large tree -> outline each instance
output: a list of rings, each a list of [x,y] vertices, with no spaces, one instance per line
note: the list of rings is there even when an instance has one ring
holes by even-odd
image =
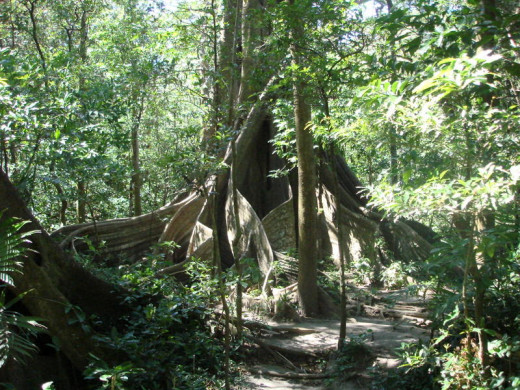
[[[317,256],[313,248],[320,239],[325,252],[338,259],[338,243],[344,241],[349,259],[366,257],[376,261],[384,254],[376,244],[383,238],[385,249],[391,250],[397,257],[410,261],[427,257],[431,245],[409,223],[386,221],[379,213],[367,210],[367,199],[359,194],[360,183],[340,156],[323,153],[323,162],[318,166],[319,180],[315,185],[312,171],[316,169],[312,156],[312,135],[310,131],[310,105],[304,98],[305,84],[295,72],[294,103],[298,144],[303,136],[305,146],[299,160],[299,164],[306,164],[310,173],[311,182],[298,180],[296,170],[291,171],[288,176],[274,177],[269,173],[283,168],[287,162],[277,156],[271,140],[278,131],[271,110],[273,100],[290,98],[277,77],[289,64],[284,62],[283,45],[288,49],[292,45],[278,36],[267,65],[274,63],[277,67],[266,69],[259,58],[253,57],[253,53],[264,58],[265,40],[259,40],[258,36],[270,37],[274,28],[273,24],[286,19],[265,21],[257,10],[268,6],[275,14],[281,6],[287,13],[287,4],[263,5],[252,0],[246,7],[234,2],[225,2],[223,15],[234,15],[234,23],[225,22],[223,35],[214,34],[209,37],[213,53],[213,66],[209,74],[216,86],[213,92],[213,114],[218,118],[207,122],[205,137],[208,141],[213,133],[226,132],[236,139],[236,156],[233,160],[230,144],[222,160],[227,166],[234,165],[236,182],[231,184],[228,169],[206,167],[206,176],[191,176],[195,190],[180,196],[173,216],[161,233],[161,224],[157,222],[150,234],[135,241],[140,226],[135,219],[113,222],[137,230],[133,233],[116,234],[109,222],[65,227],[55,232],[54,237],[64,236],[63,245],[69,245],[73,236],[82,235],[106,242],[105,253],[116,253],[122,250],[127,256],[136,257],[157,240],[174,241],[180,246],[170,258],[173,262],[183,262],[190,257],[211,257],[212,223],[213,208],[217,207],[217,225],[222,261],[225,266],[232,266],[235,257],[247,252],[255,256],[265,277],[270,278],[274,259],[287,260],[282,252],[298,247],[300,254],[301,278],[311,281],[302,283],[301,292],[312,294],[306,314],[317,313],[314,288]],[[305,219],[301,213],[309,213],[312,228],[317,232],[297,239],[297,231]],[[242,226],[240,253],[234,253],[232,243],[237,231],[236,221]],[[337,205],[341,205],[341,221],[343,237],[339,237],[334,224]],[[316,213],[316,196],[323,207],[324,218],[316,223],[311,215]],[[239,216],[234,216],[232,185],[237,187]],[[239,61],[239,54],[244,47],[249,49],[247,61]],[[334,175],[328,168],[331,163],[336,167],[338,185],[336,190]],[[253,20],[260,26],[270,26],[258,29],[256,34],[247,33],[254,25]],[[300,40],[293,45],[293,57],[298,65],[299,55],[295,46]],[[207,200],[205,195],[216,192],[217,202]],[[251,67],[251,62],[258,63],[262,73]],[[213,191],[199,189],[216,183]],[[237,107],[228,118],[230,107]],[[227,72],[238,67],[241,71]],[[154,212],[147,217],[153,219]],[[215,150],[217,156],[223,153]]]
[[[298,278],[303,314],[318,315],[320,302],[316,281],[317,243],[320,242],[321,256],[331,255],[338,262],[341,244],[349,259],[370,258],[374,263],[385,261],[384,254],[388,249],[398,258],[408,261],[424,259],[430,251],[430,245],[422,234],[423,226],[402,221],[389,221],[367,207],[367,199],[358,193],[361,184],[340,155],[332,150],[320,153],[321,163],[316,167],[313,155],[314,146],[310,123],[313,101],[304,70],[314,48],[305,48],[300,36],[308,32],[298,27],[299,18],[289,21],[292,31],[289,41],[282,35],[291,9],[286,3],[266,4],[258,0],[224,2],[222,35],[220,29],[219,8],[214,5],[207,14],[214,30],[203,40],[213,62],[206,75],[215,87],[208,91],[209,117],[205,131],[204,155],[200,159],[202,172],[185,176],[191,187],[167,205],[150,213],[135,217],[85,223],[60,228],[49,237],[37,223],[4,173],[0,178],[0,207],[9,209],[8,216],[31,220],[30,228],[42,230],[34,245],[37,253],[25,262],[25,269],[17,284],[20,292],[36,287],[24,300],[31,313],[48,321],[50,332],[60,339],[64,352],[79,369],[86,365],[92,337],[82,330],[68,325],[64,305],[77,305],[87,312],[111,319],[125,309],[119,299],[121,291],[114,293],[111,285],[94,277],[76,264],[64,250],[81,251],[93,244],[98,247],[98,257],[122,256],[128,261],[137,260],[157,242],[174,241],[179,247],[167,257],[173,264],[159,273],[163,275],[178,271],[192,258],[212,258],[217,238],[222,265],[229,268],[242,256],[254,257],[265,279],[264,290],[268,293],[275,260],[280,262],[289,276]],[[278,155],[272,140],[279,131],[273,113],[276,101],[293,102],[299,169],[290,169],[287,175],[273,176],[271,171],[280,171],[290,164],[290,158]],[[299,254],[299,273],[290,265],[295,262],[286,253],[297,247]],[[292,74],[288,85],[279,74]],[[322,218],[316,219],[318,201],[322,210]],[[287,59],[286,53],[290,48],[291,58]],[[318,19],[314,26],[324,25]],[[275,16],[266,20],[265,15]],[[224,148],[212,148],[213,144]]]

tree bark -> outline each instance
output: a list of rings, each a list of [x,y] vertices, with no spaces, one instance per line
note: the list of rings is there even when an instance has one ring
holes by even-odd
[[[242,267],[242,253],[240,253],[239,246],[240,241],[243,235],[243,231],[239,216],[239,210],[238,191],[236,183],[236,172],[237,168],[236,161],[236,143],[233,138],[231,147],[232,151],[232,162],[231,173],[232,189],[233,203],[234,221],[236,230],[236,234],[232,242],[232,247],[234,258],[237,275],[236,296],[236,306],[237,328],[237,335],[240,339],[242,336],[242,313],[243,309],[242,304],[242,298],[243,294],[242,281],[243,272]]]
[[[52,175],[53,185],[57,192],[60,203],[59,214],[60,223],[64,226],[67,224],[66,218],[66,212],[68,207],[68,203],[63,189],[55,172],[55,161],[52,161],[49,170]]]
[[[258,9],[257,0],[244,0],[242,7],[242,16],[241,20],[242,24],[241,33],[241,41],[242,57],[240,81],[240,88],[238,93],[237,104],[239,108],[248,100],[251,93],[250,86],[251,74],[254,64],[254,60],[252,54],[254,40],[255,42],[255,37],[258,33],[258,31],[253,24],[253,20],[252,10]]]
[[[82,9],[80,27],[79,54],[82,66],[86,65],[88,61],[87,49],[88,37],[88,13],[86,9]],[[78,223],[84,223],[86,220],[87,194],[86,189],[87,185],[83,178],[82,178],[77,181],[77,219]],[[85,88],[85,80],[84,73],[80,71],[78,82],[78,89],[81,95]]]
[[[36,6],[37,0],[27,0],[24,4],[29,14],[31,22],[31,36],[35,45],[40,61],[44,74],[45,85],[46,89],[48,88],[47,71],[47,63],[46,58],[41,45],[38,32],[38,24],[36,18]]]
[[[79,223],[84,223],[86,220],[86,214],[87,196],[86,183],[82,180],[78,180],[77,184],[77,205],[76,209],[77,221]]]
[[[4,170],[5,173],[8,174],[9,161],[8,148],[8,142],[5,135],[5,134],[4,130],[0,131],[0,169]]]
[[[132,118],[133,116],[131,135],[132,159],[132,174],[131,181],[132,195],[131,210],[133,210],[132,216],[138,216],[142,214],[142,200],[141,196],[142,182],[142,175],[140,165],[139,131],[144,107],[144,96],[140,96],[139,101],[134,103],[139,106],[133,110]]]
[[[389,138],[390,160],[390,180],[392,185],[396,185],[399,184],[398,158],[397,147],[397,137],[394,126],[390,124],[389,133]]]
[[[298,247],[299,260],[298,281],[298,294],[302,312],[306,316],[314,316],[318,314],[317,262],[316,230],[317,218],[316,181],[316,170],[313,137],[310,129],[311,119],[311,108],[306,99],[306,83],[299,77],[295,77],[293,84],[294,110],[296,141],[296,146],[298,158]],[[293,64],[297,70],[302,66],[302,60],[296,42],[296,37],[301,37],[303,32],[299,23],[293,21],[291,52]],[[295,0],[291,0],[291,5],[295,5]]]

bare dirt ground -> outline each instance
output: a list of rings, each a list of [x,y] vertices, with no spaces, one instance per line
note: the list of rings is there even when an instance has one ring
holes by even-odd
[[[314,319],[303,319],[299,322],[283,323],[271,321],[264,321],[266,327],[259,331],[251,342],[256,348],[257,353],[249,366],[245,367],[242,383],[236,389],[276,389],[280,390],[335,389],[353,390],[362,389],[370,389],[371,373],[383,373],[399,366],[400,363],[394,352],[403,343],[415,342],[420,339],[427,341],[430,332],[422,323],[424,319],[407,316],[384,318],[382,311],[379,318],[363,315],[349,318],[347,325],[347,336],[349,340],[360,340],[370,356],[354,356],[353,361],[366,360],[366,365],[351,374],[349,379],[337,380],[330,374],[334,352],[337,348],[340,322],[336,320]],[[412,305],[419,306],[415,300],[397,296],[398,302],[387,306],[391,313],[397,305]],[[372,309],[375,305],[366,305]],[[376,307],[382,308],[382,304]]]

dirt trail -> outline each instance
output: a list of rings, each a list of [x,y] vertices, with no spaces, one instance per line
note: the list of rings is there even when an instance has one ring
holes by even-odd
[[[367,372],[358,372],[348,381],[334,384],[334,379],[324,379],[328,359],[336,349],[338,340],[340,323],[336,320],[306,319],[296,323],[280,323],[267,321],[268,328],[263,330],[256,338],[256,343],[260,345],[258,362],[248,367],[242,383],[237,389],[275,389],[279,390],[336,389],[352,390],[369,388]],[[403,343],[428,339],[429,330],[418,326],[410,319],[388,319],[358,316],[349,319],[347,326],[347,335],[349,339],[362,337],[364,345],[367,346],[372,356],[369,368],[384,370],[395,368],[400,364],[393,351]]]

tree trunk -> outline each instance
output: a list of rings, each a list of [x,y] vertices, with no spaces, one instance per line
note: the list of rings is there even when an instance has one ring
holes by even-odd
[[[88,13],[86,9],[82,9],[80,25],[80,32],[79,53],[82,66],[86,65],[88,61],[87,49],[88,37]],[[86,189],[86,184],[83,178],[77,181],[77,219],[78,223],[84,223],[86,220],[87,194]],[[78,82],[78,89],[81,95],[85,88],[85,78],[83,72],[80,72]]]
[[[37,0],[27,0],[24,4],[29,14],[31,22],[31,29],[30,33],[36,48],[44,74],[44,78],[45,88],[48,89],[48,84],[47,63],[46,58],[41,45],[38,30],[38,24],[36,18],[36,6]]]
[[[52,176],[52,183],[55,188],[57,192],[60,203],[59,213],[59,217],[61,225],[64,226],[66,225],[66,212],[68,207],[68,203],[63,189],[55,172],[55,161],[53,160],[50,165],[49,170]]]
[[[338,257],[340,272],[340,328],[338,342],[338,350],[340,350],[344,344],[346,339],[347,311],[346,305],[347,301],[346,282],[346,264],[343,245],[343,224],[339,223],[342,221],[342,206],[340,200],[340,190],[338,172],[338,166],[334,163],[330,165],[333,176],[333,190],[335,201],[335,211],[334,226],[337,232],[338,244]],[[332,134],[332,127],[330,123],[330,116],[331,118],[328,96],[325,90],[322,87],[321,91],[321,95],[323,103],[323,109],[330,133]],[[331,141],[329,150],[331,156],[336,156],[336,145]]]
[[[5,173],[8,174],[9,159],[8,150],[8,143],[5,134],[4,130],[0,131],[0,169],[4,170]]]
[[[237,101],[237,105],[239,109],[243,109],[243,105],[249,100],[251,92],[250,84],[253,68],[255,64],[254,57],[251,55],[254,48],[254,43],[258,41],[260,34],[259,28],[254,24],[254,14],[252,11],[258,11],[260,7],[257,0],[244,0],[242,7],[242,16],[241,20],[242,24],[241,35],[242,61],[241,65],[240,84]]]
[[[76,211],[77,219],[78,223],[84,223],[86,220],[86,216],[87,194],[85,181],[79,180],[77,183],[77,206]]]
[[[232,241],[232,247],[234,258],[237,275],[236,294],[236,306],[237,328],[237,334],[238,338],[242,338],[242,310],[243,312],[242,301],[243,292],[242,283],[243,274],[242,265],[242,253],[240,253],[239,245],[243,234],[243,229],[240,223],[239,212],[238,190],[236,184],[237,181],[236,176],[236,142],[233,138],[231,146],[232,154],[232,164],[231,173],[232,189],[233,205],[234,221],[236,230],[236,234]]]
[[[60,202],[59,215],[60,222],[62,226],[65,226],[67,222],[66,217],[66,213],[68,206],[68,202],[67,202],[65,194],[61,185],[57,181],[57,177],[54,177],[55,182],[53,184],[56,189]]]
[[[132,168],[131,187],[132,191],[131,198],[131,205],[134,206],[129,209],[133,210],[132,216],[138,216],[142,214],[142,201],[141,197],[142,181],[142,175],[140,165],[139,131],[144,105],[144,96],[141,96],[140,101],[134,103],[139,105],[134,111],[132,115],[133,119],[132,124],[131,136],[132,158]]]
[[[11,183],[3,171],[0,171],[0,209],[6,209],[5,216],[30,221],[23,229],[27,231],[37,230],[41,233],[32,235],[30,247],[33,251],[23,261],[23,273],[13,273],[16,294],[26,293],[23,302],[32,315],[42,318],[51,335],[57,337],[60,342],[60,347],[65,354],[78,369],[84,369],[88,363],[89,353],[94,353],[99,357],[111,360],[110,353],[102,349],[94,340],[95,333],[86,332],[75,316],[75,310],[70,310],[74,305],[80,308],[88,315],[95,314],[108,321],[114,321],[131,309],[122,302],[124,291],[96,277],[84,269],[63,251],[47,234],[25,206],[16,189]]]
[[[298,292],[302,313],[306,316],[315,316],[318,312],[317,263],[316,229],[317,217],[316,182],[316,171],[313,136],[310,129],[311,119],[311,108],[306,99],[306,84],[297,76],[293,82],[294,107],[296,146],[298,158],[298,250],[299,258],[298,285]],[[296,44],[296,37],[301,37],[303,33],[300,23],[294,23],[291,48],[292,62],[297,70],[302,66],[301,57]],[[290,5],[295,5],[293,0]]]
[[[397,137],[394,126],[390,124],[389,133],[389,138],[390,160],[390,180],[392,185],[396,185],[399,184],[398,158],[397,149]]]

